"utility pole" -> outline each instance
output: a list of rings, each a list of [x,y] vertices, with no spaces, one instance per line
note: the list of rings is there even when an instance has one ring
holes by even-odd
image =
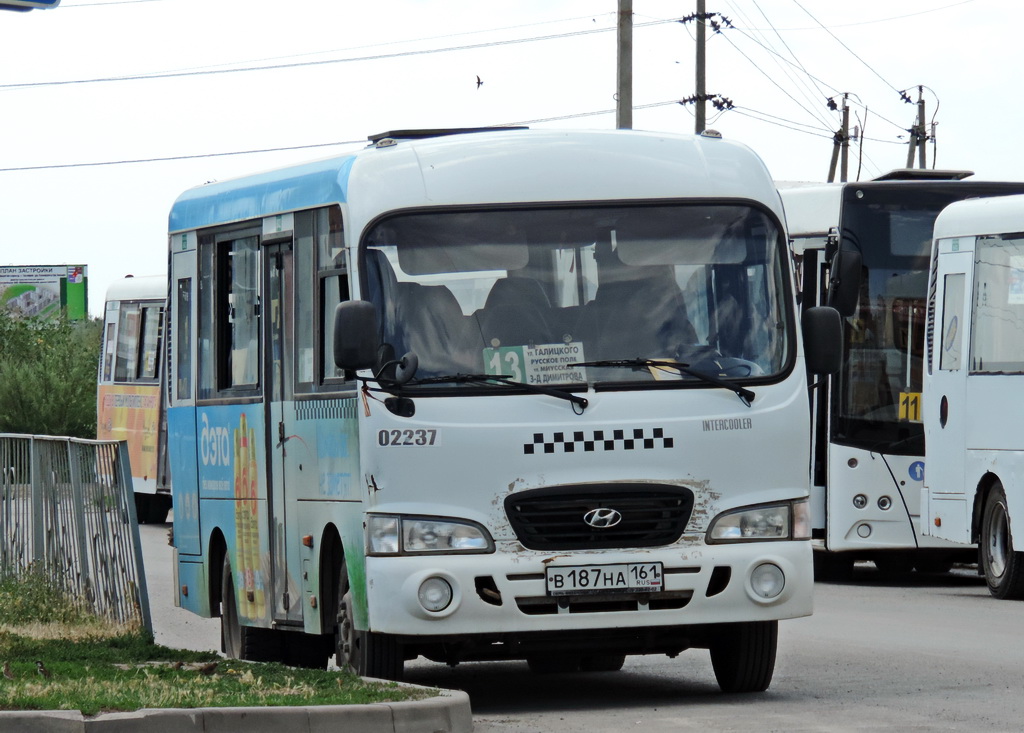
[[[840,130],[834,134],[834,144],[828,177],[828,182],[833,182],[835,178],[836,168],[841,156],[840,178],[841,182],[846,182],[848,178],[849,131],[849,116],[848,93],[843,93],[842,120]]]
[[[696,0],[696,58],[695,67],[696,71],[695,131],[696,135],[702,133],[706,127],[706,110],[705,106],[706,94],[706,53],[705,49],[706,37],[706,0]]]
[[[618,16],[617,33],[618,37],[617,52],[617,83],[616,106],[616,129],[632,129],[632,17],[633,7],[632,0],[618,0]]]
[[[926,144],[928,137],[925,119],[925,103],[923,97],[923,85],[919,85],[918,90],[917,113],[917,121],[910,131],[907,165],[908,169],[913,167],[915,148],[918,154],[919,169],[927,169],[926,157]]]

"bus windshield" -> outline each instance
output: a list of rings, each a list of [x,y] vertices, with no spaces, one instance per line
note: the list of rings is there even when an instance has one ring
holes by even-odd
[[[704,372],[736,380],[779,376],[792,361],[790,295],[779,225],[767,212],[742,204],[693,203],[439,211],[395,214],[377,223],[363,238],[365,297],[378,307],[383,360],[414,352],[418,358],[417,379],[458,374],[500,374],[520,383],[565,385],[647,383],[702,384],[696,377],[670,368],[639,364],[634,368],[591,364],[601,360],[676,360]],[[459,388],[488,389],[486,382],[462,382]],[[422,388],[453,388],[453,383],[435,382]]]
[[[920,453],[924,434],[917,401],[921,391],[927,281],[932,228],[936,215],[958,195],[951,193],[904,190],[901,194],[891,191],[876,201],[849,196],[844,202],[841,235],[861,250],[863,269],[857,312],[846,321],[843,368],[833,395],[833,441],[896,454]]]

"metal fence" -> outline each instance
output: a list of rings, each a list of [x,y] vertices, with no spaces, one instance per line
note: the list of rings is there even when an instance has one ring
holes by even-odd
[[[41,573],[68,596],[86,603],[96,615],[120,623],[138,623],[151,632],[152,628],[127,447],[123,442],[39,436],[0,434],[0,577],[20,576],[34,572]]]

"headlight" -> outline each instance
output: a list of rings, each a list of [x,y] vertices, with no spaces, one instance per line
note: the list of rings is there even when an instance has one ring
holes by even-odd
[[[369,554],[405,554],[471,552],[484,553],[493,551],[493,544],[486,530],[478,524],[441,518],[396,516],[392,515],[369,515],[367,522],[367,538]]]
[[[807,539],[809,535],[809,513],[807,500],[753,507],[732,511],[719,516],[712,522],[707,534],[707,542],[714,543],[773,540]]]

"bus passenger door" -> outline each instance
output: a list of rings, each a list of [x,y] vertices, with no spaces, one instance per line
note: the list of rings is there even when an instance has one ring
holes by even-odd
[[[973,251],[962,251],[972,239],[939,240],[940,254],[937,259],[936,308],[932,352],[924,405],[927,456],[922,501],[923,533],[957,542],[969,542],[973,489],[965,492],[965,376],[969,367],[969,356]]]
[[[832,377],[819,377],[810,391],[812,411],[812,437],[811,444],[812,456],[810,502],[813,539],[821,541],[825,536],[827,517],[828,452],[829,446],[828,419],[828,386]],[[828,282],[828,272],[822,241],[821,246],[805,247],[800,264],[801,284],[801,311],[824,304]]]
[[[184,555],[201,556],[203,549],[200,528],[198,463],[200,452],[196,405],[196,363],[197,345],[195,335],[198,289],[196,274],[196,238],[193,232],[183,235],[175,235],[175,245],[180,241],[180,251],[175,251],[171,258],[171,278],[169,292],[170,317],[167,338],[171,357],[163,367],[167,367],[162,390],[169,403],[166,407],[168,460],[176,467],[173,479],[173,545]],[[180,604],[189,607],[192,599],[179,597]],[[181,595],[180,583],[177,591]]]
[[[293,261],[291,241],[265,247],[264,318],[265,327],[266,415],[267,457],[271,572],[273,589],[273,616],[275,620],[298,621],[302,619],[301,595],[297,575],[289,565],[296,548],[290,535],[295,534],[293,511],[294,489],[288,482],[289,470],[286,465],[291,449],[286,429],[287,413],[294,410],[291,354],[293,339]]]

